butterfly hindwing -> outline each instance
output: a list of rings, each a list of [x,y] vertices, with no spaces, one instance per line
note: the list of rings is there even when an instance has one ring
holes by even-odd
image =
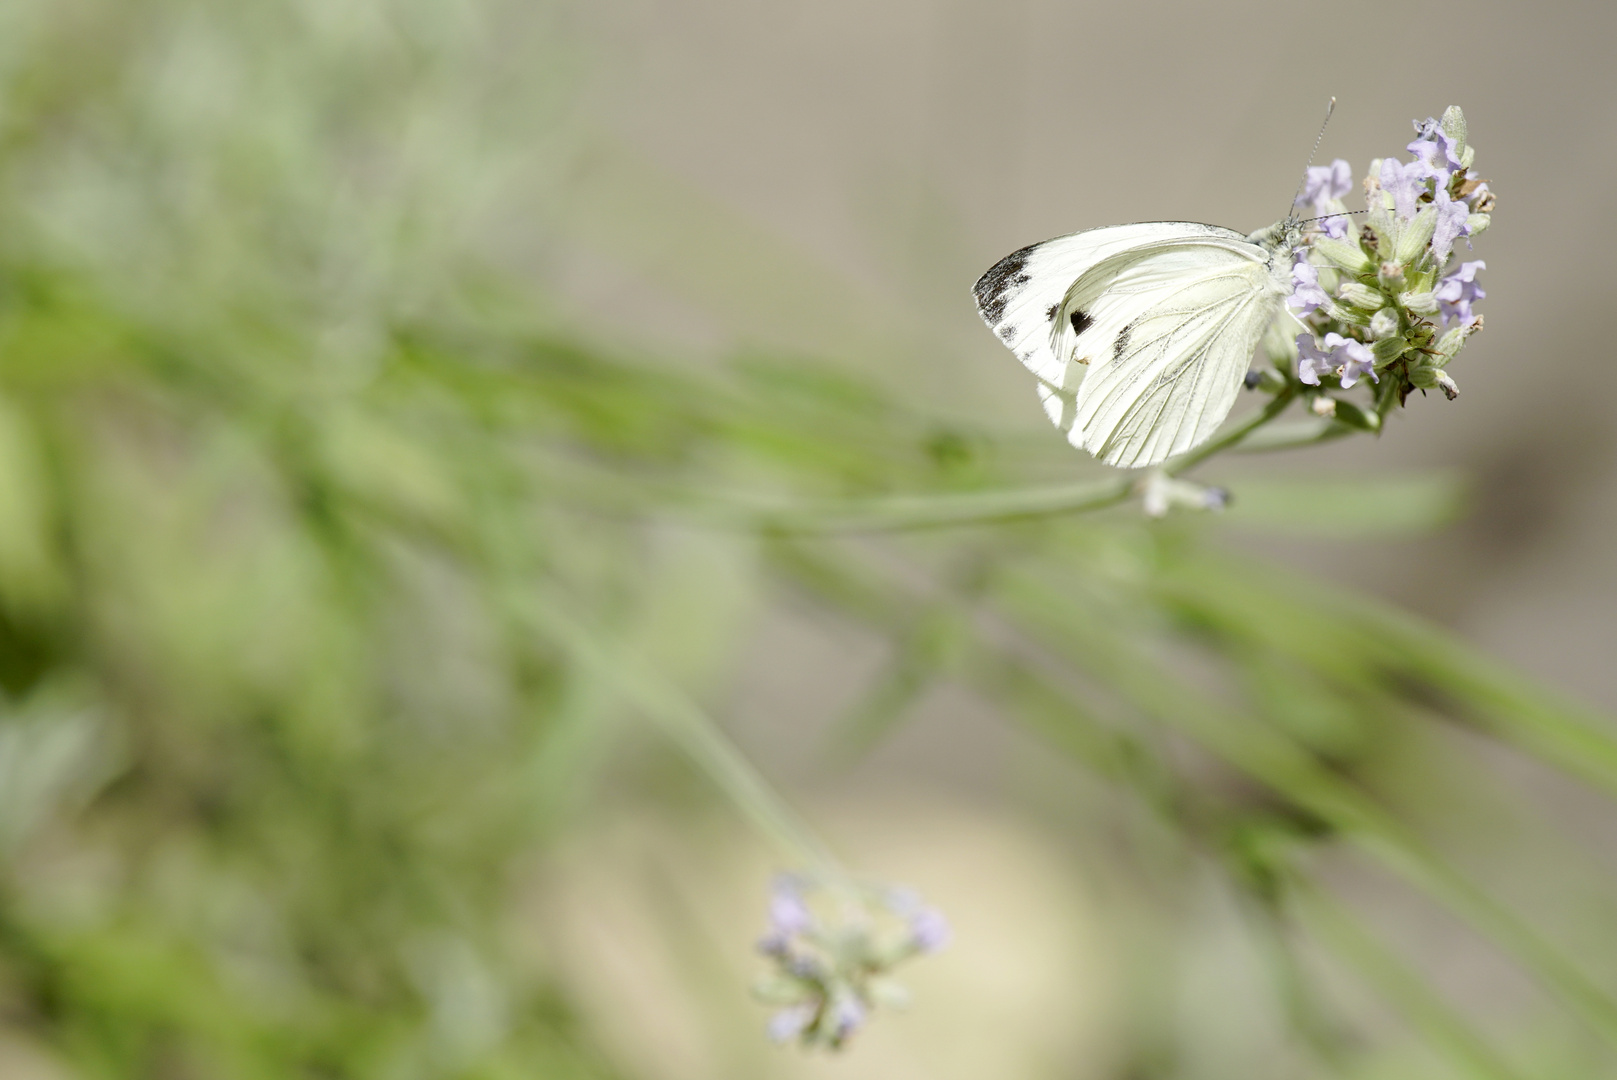
[[[1052,422],[1068,433],[1069,441],[1111,465],[1148,467],[1206,441],[1228,413],[1258,341],[1278,311],[1286,289],[1273,267],[1272,250],[1230,230],[1190,223],[1149,223],[1092,230],[1037,245],[1004,259],[978,282],[977,295],[981,314],[1039,380],[1040,398]]]
[[[1119,314],[1103,322],[1120,326],[1104,344],[1104,356],[1077,390],[1070,439],[1108,464],[1130,467],[1153,465],[1210,437],[1232,407],[1257,343],[1278,310],[1284,292],[1275,286],[1263,250],[1247,245],[1258,257],[1228,248],[1199,245],[1192,249],[1175,248],[1149,255],[1123,270],[1096,303],[1098,309],[1115,306]]]

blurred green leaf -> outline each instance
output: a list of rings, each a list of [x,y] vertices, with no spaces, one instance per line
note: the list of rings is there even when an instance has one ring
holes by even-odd
[[[1462,478],[1449,472],[1389,477],[1314,477],[1304,478],[1248,477],[1239,482],[1237,494],[1223,517],[1231,526],[1278,535],[1322,536],[1345,541],[1368,537],[1400,537],[1433,531],[1458,519],[1465,509],[1465,486]]]

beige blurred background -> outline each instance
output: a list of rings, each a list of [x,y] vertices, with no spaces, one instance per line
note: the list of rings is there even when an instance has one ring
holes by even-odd
[[[1247,472],[1348,474],[1457,469],[1471,485],[1468,513],[1439,536],[1407,541],[1288,542],[1233,531],[1231,541],[1409,606],[1570,696],[1617,712],[1617,448],[1605,264],[1617,238],[1609,203],[1617,157],[1617,7],[1602,4],[1320,3],[1125,4],[692,0],[616,0],[576,9],[588,87],[563,239],[546,270],[572,305],[562,316],[626,344],[695,355],[761,346],[816,355],[890,358],[877,374],[947,412],[1053,444],[1027,376],[977,320],[967,290],[979,273],[1009,250],[1061,233],[1119,222],[1177,218],[1256,230],[1284,214],[1329,95],[1339,99],[1318,159],[1346,158],[1360,177],[1371,158],[1402,153],[1414,120],[1461,104],[1499,210],[1470,257],[1486,259],[1486,327],[1455,368],[1461,399],[1415,398],[1379,440],[1355,439],[1274,460],[1221,461],[1206,474],[1235,488]],[[724,716],[745,748],[860,860],[930,891],[960,922],[960,948],[915,975],[920,1016],[873,1029],[862,1052],[834,1064],[763,1053],[727,1025],[750,1015],[734,988],[750,964],[729,940],[732,971],[709,976],[729,1020],[664,1007],[689,971],[671,954],[651,976],[638,967],[671,892],[695,922],[755,920],[761,856],[723,830],[661,841],[655,822],[620,822],[547,911],[603,1029],[636,1075],[1105,1076],[1106,939],[1126,933],[1094,863],[1048,823],[1079,818],[1099,795],[962,693],[932,693],[896,738],[850,772],[827,766],[822,736],[882,660],[874,642],[782,603],[729,617],[739,644]],[[1240,1075],[1281,1021],[1241,1012],[1253,965],[1214,889],[1186,900],[1183,926],[1157,940],[1178,952],[1186,1029],[1209,1056],[1185,1075]],[[1413,914],[1391,920],[1447,989],[1483,1012],[1516,1013],[1533,995],[1471,940]],[[982,992],[997,957],[1011,968],[1002,1000]],[[1533,773],[1522,781],[1560,799],[1559,784]],[[745,574],[740,556],[709,580]],[[669,856],[698,849],[718,865]],[[986,1033],[1000,1057],[972,1049]]]

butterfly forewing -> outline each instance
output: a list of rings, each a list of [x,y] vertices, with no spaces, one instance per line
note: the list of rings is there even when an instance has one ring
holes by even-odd
[[[1244,237],[1230,230],[1196,223],[1150,222],[1087,230],[1026,247],[1000,260],[981,277],[973,289],[980,315],[1029,370],[1047,382],[1060,386],[1068,359],[1054,352],[1056,331],[1071,331],[1070,315],[1063,316],[1060,309],[1072,283],[1105,261],[1158,246],[1181,244],[1191,239],[1246,244]]]

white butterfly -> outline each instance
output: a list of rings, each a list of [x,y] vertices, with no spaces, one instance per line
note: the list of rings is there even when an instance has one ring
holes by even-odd
[[[1038,379],[1038,392],[1049,418],[1078,446],[1109,465],[1146,468],[1210,439],[1231,409],[1257,346],[1293,288],[1292,262],[1301,234],[1300,222],[1290,218],[1249,236],[1211,225],[1176,222],[1150,222],[1092,229],[1026,247],[999,261],[974,285],[979,314]]]

